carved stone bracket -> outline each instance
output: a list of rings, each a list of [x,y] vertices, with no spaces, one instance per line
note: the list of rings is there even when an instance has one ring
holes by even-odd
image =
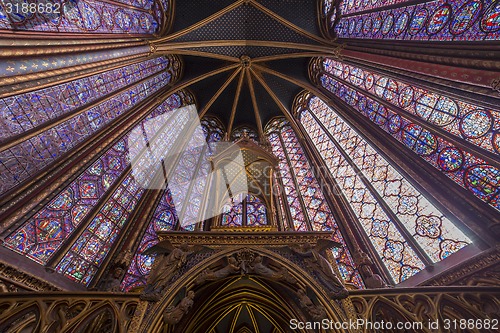
[[[478,255],[444,272],[421,284],[422,285],[442,286],[445,285],[485,285],[496,286],[500,285],[500,246],[497,246]]]
[[[252,283],[262,284],[275,291],[294,293],[301,289],[308,292],[304,295],[296,294],[297,306],[301,307],[305,315],[312,319],[342,317],[348,318],[355,317],[352,305],[347,297],[348,292],[340,278],[336,263],[330,249],[340,245],[332,240],[331,232],[302,232],[304,233],[271,231],[261,233],[242,230],[236,233],[228,233],[224,231],[198,232],[167,232],[158,234],[159,243],[146,251],[157,255],[146,286],[141,297],[142,301],[136,312],[130,328],[130,332],[142,332],[140,327],[148,327],[154,323],[164,326],[166,332],[175,332],[178,328],[187,326],[192,312],[202,305],[213,288],[217,289],[226,284],[241,283],[247,286]],[[188,297],[188,291],[192,291],[196,297]],[[203,303],[198,305],[198,298]]]
[[[11,289],[14,288],[18,289],[19,288],[27,290],[38,291],[60,291],[63,290],[45,281],[39,279],[33,276],[21,271],[14,267],[4,263],[0,263],[0,281],[3,280],[5,285],[10,286]]]

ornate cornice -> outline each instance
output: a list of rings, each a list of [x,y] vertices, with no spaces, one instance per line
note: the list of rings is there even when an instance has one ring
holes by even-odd
[[[458,281],[465,279],[472,278],[479,272],[488,268],[490,268],[500,264],[500,246],[498,246],[473,257],[466,261],[442,273],[420,284],[421,285],[441,286],[457,284]]]
[[[61,291],[62,289],[46,281],[45,281],[21,271],[14,267],[5,263],[0,263],[0,277],[6,280],[15,284],[19,284],[26,287],[34,291]]]
[[[245,230],[248,229],[257,229],[255,228],[242,228],[241,232],[234,233],[230,233],[223,231],[199,232],[166,232],[158,234],[160,241],[167,240],[171,242],[175,247],[185,243],[193,245],[209,245],[213,247],[219,247],[231,245],[244,246],[254,245],[258,246],[275,247],[281,247],[285,245],[296,243],[309,243],[314,246],[319,239],[332,239],[332,232],[289,232],[285,231],[281,232],[271,231],[263,233],[256,232],[256,230]]]

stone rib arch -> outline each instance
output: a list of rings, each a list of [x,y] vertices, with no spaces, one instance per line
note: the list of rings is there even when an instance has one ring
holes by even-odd
[[[246,296],[248,303],[254,297],[268,300],[273,299],[277,300],[281,298],[282,302],[272,302],[266,305],[272,309],[279,309],[291,304],[297,305],[296,310],[287,312],[289,316],[288,320],[295,319],[306,321],[311,321],[311,317],[306,313],[305,309],[301,309],[295,291],[302,289],[306,290],[313,296],[315,304],[324,309],[328,319],[344,322],[350,319],[355,320],[353,307],[349,300],[341,300],[341,305],[329,299],[327,292],[310,273],[296,263],[280,254],[278,246],[272,249],[249,245],[231,246],[224,249],[220,249],[207,258],[194,262],[187,263],[190,268],[173,277],[173,281],[160,301],[149,306],[147,312],[142,314],[141,327],[145,327],[139,332],[148,333],[162,332],[164,325],[162,321],[162,314],[167,307],[177,305],[186,294],[188,289],[196,293],[193,306],[177,325],[186,325],[199,316],[204,316],[203,310],[197,302],[203,302],[213,306],[212,301],[214,301],[205,295],[218,295],[229,286],[239,281],[246,287],[234,295]],[[242,251],[250,252],[265,258],[264,263],[275,269],[283,266],[296,283],[285,282],[253,273],[246,275],[234,275],[212,282],[207,282],[197,286],[194,280],[208,268],[218,269],[222,267],[221,263],[225,263],[228,256],[235,256]],[[215,300],[221,304],[232,304],[221,302],[220,297]],[[165,332],[177,332],[167,327]],[[185,326],[182,332],[191,332]],[[267,293],[267,298],[261,296]],[[196,261],[195,255],[191,260]],[[292,237],[289,243],[293,243]]]

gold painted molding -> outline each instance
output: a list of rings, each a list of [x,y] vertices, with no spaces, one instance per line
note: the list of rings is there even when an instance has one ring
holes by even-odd
[[[253,231],[241,230],[240,232],[231,234],[225,231],[220,231],[216,228],[213,232],[163,232],[157,234],[160,240],[169,240],[175,247],[185,243],[200,245],[209,245],[212,247],[227,247],[228,245],[243,246],[253,246],[280,247],[294,243],[309,243],[314,246],[319,239],[326,239],[331,240],[332,236],[332,232],[303,232],[285,231],[281,232],[271,231],[260,233]]]

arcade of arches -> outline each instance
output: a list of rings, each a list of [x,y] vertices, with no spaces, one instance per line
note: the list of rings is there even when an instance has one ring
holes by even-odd
[[[500,0],[0,0],[0,332],[264,333],[293,332],[433,332],[498,332],[500,313]]]

